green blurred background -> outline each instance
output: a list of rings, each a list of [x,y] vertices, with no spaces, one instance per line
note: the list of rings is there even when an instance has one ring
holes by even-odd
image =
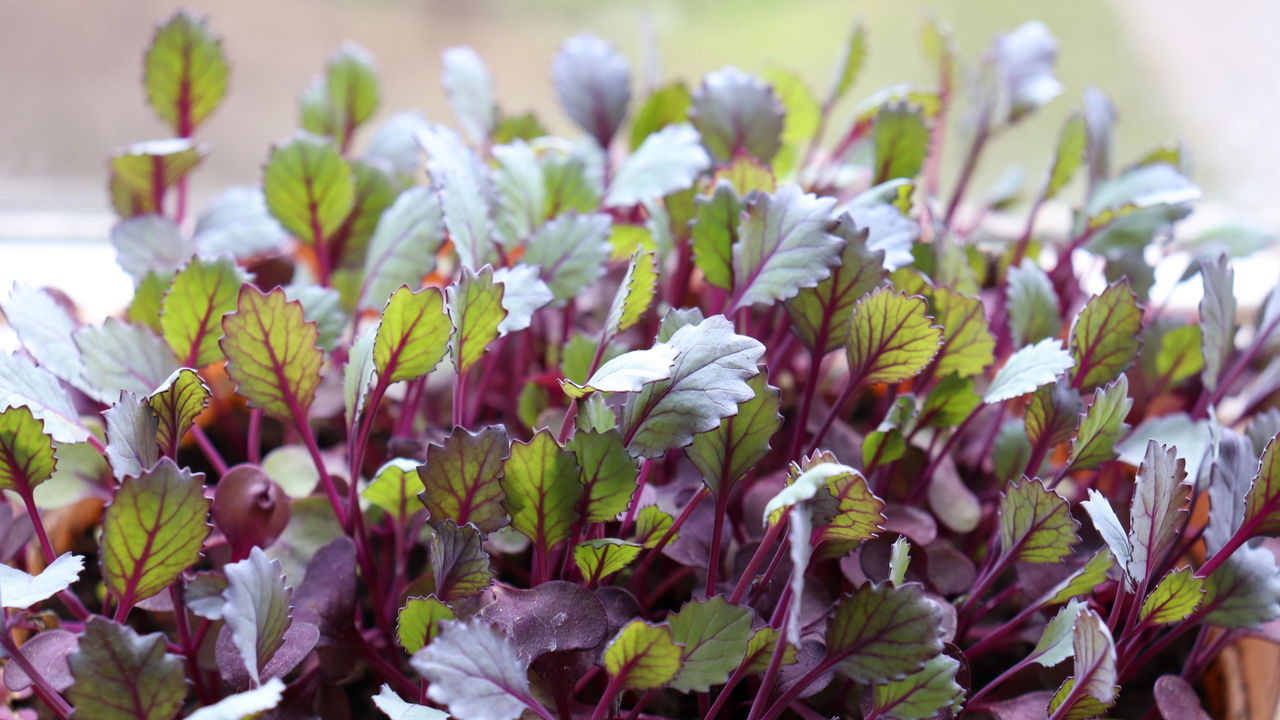
[[[640,97],[647,79],[687,78],[692,86],[703,73],[730,63],[754,72],[778,65],[799,73],[816,93],[824,93],[851,26],[860,19],[869,31],[870,57],[845,109],[884,85],[909,81],[933,84],[919,41],[923,18],[932,11],[953,28],[962,56],[972,62],[996,35],[1032,18],[1044,21],[1061,42],[1057,72],[1064,94],[995,144],[979,174],[979,192],[1011,163],[1023,165],[1032,186],[1040,181],[1059,127],[1091,83],[1112,96],[1120,115],[1113,156],[1119,166],[1158,144],[1184,139],[1191,151],[1193,179],[1204,185],[1208,202],[1197,215],[1248,216],[1280,228],[1280,213],[1271,197],[1280,164],[1280,96],[1271,70],[1280,4],[1269,0],[1241,0],[1227,4],[1180,0],[874,0],[653,0],[188,0],[45,0],[0,2],[0,254],[0,289],[22,274],[19,264],[39,274],[16,244],[79,240],[103,246],[110,223],[105,196],[105,157],[114,147],[164,135],[165,129],[144,105],[140,79],[142,53],[156,24],[184,6],[208,15],[233,65],[229,98],[199,133],[214,153],[192,178],[195,205],[229,183],[256,183],[270,143],[288,135],[296,125],[296,99],[342,41],[353,40],[375,54],[384,80],[379,119],[405,109],[420,108],[430,119],[452,122],[439,84],[440,50],[467,43],[482,53],[494,74],[501,104],[510,113],[534,109],[552,130],[570,130],[557,106],[549,78],[551,58],[563,38],[582,29],[610,39],[631,59]],[[955,175],[959,136],[952,132],[944,183]]]

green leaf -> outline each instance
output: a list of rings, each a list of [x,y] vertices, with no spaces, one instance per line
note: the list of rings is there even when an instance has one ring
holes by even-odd
[[[600,214],[581,215],[571,212],[553,219],[540,228],[530,237],[526,246],[523,262],[540,267],[543,278],[557,300],[564,301],[578,296],[603,274],[610,252],[608,241],[611,220],[608,215]]]
[[[651,458],[692,443],[695,434],[719,427],[721,419],[737,412],[738,404],[751,399],[755,394],[745,381],[758,373],[757,364],[765,349],[756,339],[734,333],[732,324],[722,316],[714,316],[694,325],[685,326],[674,333],[667,343],[680,351],[670,378],[646,385],[640,392],[629,395],[623,412],[621,425],[628,450],[633,456]]]
[[[939,323],[943,328],[944,342],[936,360],[936,372],[945,375],[953,372],[963,377],[981,375],[987,366],[994,362],[995,339],[990,332],[982,301],[978,298],[963,295],[941,286],[932,295],[931,307]]]
[[[470,47],[463,46],[446,49],[442,54],[442,81],[450,105],[459,125],[473,143],[481,144],[489,137],[495,127],[497,116],[492,77],[482,58]]]
[[[1018,397],[1034,391],[1041,386],[1051,383],[1061,374],[1073,367],[1076,361],[1063,349],[1060,340],[1047,338],[1032,345],[1027,345],[1011,355],[992,380],[983,398],[984,402],[991,404]]]
[[[770,662],[780,636],[778,630],[767,625],[754,631],[749,641],[743,665],[747,674],[759,674],[765,672]],[[789,644],[784,646],[781,665],[794,665],[797,660],[797,651],[795,647]]]
[[[1096,469],[1100,464],[1117,458],[1116,445],[1127,433],[1130,427],[1123,421],[1129,413],[1133,401],[1128,397],[1128,379],[1122,373],[1116,380],[1095,392],[1093,401],[1080,421],[1077,437],[1072,441],[1071,453],[1067,465],[1068,471]]]
[[[1225,256],[1220,256],[1215,262],[1201,262],[1201,275],[1203,283],[1203,294],[1199,306],[1201,337],[1201,348],[1204,361],[1202,379],[1209,391],[1215,389],[1222,375],[1223,370],[1234,349],[1235,323],[1237,303],[1234,291],[1234,275]]]
[[[831,108],[842,99],[855,82],[866,60],[867,52],[867,40],[864,26],[860,22],[855,25],[843,47],[842,56],[832,81],[825,105],[826,108]]]
[[[239,289],[249,278],[229,257],[207,260],[195,257],[175,275],[161,306],[160,323],[162,335],[171,350],[188,367],[201,367],[220,360],[222,356],[217,344],[222,332],[221,321],[223,315],[234,310]]]
[[[131,323],[145,326],[157,332],[161,332],[161,305],[174,273],[153,271],[147,273],[137,281],[133,297],[126,311],[126,320]]]
[[[959,426],[982,402],[982,398],[974,391],[972,378],[962,378],[953,374],[944,377],[937,382],[926,398],[920,413],[922,423],[930,427],[947,428]]]
[[[214,36],[205,19],[181,9],[166,23],[158,27],[144,58],[144,83],[148,102],[160,118],[179,136],[188,137],[219,105],[227,90],[229,68],[221,47],[221,40]]]
[[[104,512],[102,524],[102,568],[106,587],[126,606],[152,596],[170,586],[180,574],[199,560],[203,542],[212,529],[206,520],[211,505],[204,495],[203,476],[180,468],[169,458],[163,458],[156,466],[136,477],[127,477]]]
[[[868,245],[868,229],[856,226],[851,217],[845,214],[840,217],[831,233],[845,241],[845,248],[838,264],[830,269],[830,276],[812,288],[802,288],[795,297],[786,301],[786,307],[792,319],[794,331],[805,344],[821,356],[846,343],[850,329],[849,318],[855,304],[862,297],[884,282],[884,251],[872,250]]]
[[[332,244],[336,251],[332,255],[334,264],[338,267],[355,271],[363,266],[367,258],[367,249],[371,238],[384,213],[395,201],[406,183],[394,177],[391,168],[384,162],[374,159],[361,159],[350,162],[355,184],[355,192],[351,211],[332,237]]]
[[[455,615],[452,609],[433,595],[422,597],[409,597],[397,616],[397,639],[402,648],[412,655],[431,642],[438,634],[441,621],[453,620]]]
[[[426,186],[416,186],[401,193],[390,207],[383,213],[369,242],[364,267],[364,278],[357,305],[361,309],[373,309],[400,286],[415,286],[435,268],[435,257],[445,238],[442,211],[438,195]]]
[[[738,243],[740,228],[740,216],[743,210],[743,202],[731,182],[727,180],[717,180],[710,195],[701,195],[695,199],[695,217],[691,231],[691,247],[695,264],[703,273],[707,282],[727,290],[733,288],[733,247]]]
[[[890,288],[879,288],[858,301],[851,312],[847,351],[850,378],[859,385],[899,382],[919,374],[936,355],[942,343],[942,329],[931,324],[932,319],[926,313],[926,302],[922,297],[896,293]]]
[[[867,583],[838,601],[828,622],[826,633],[827,662],[836,664],[837,671],[859,683],[881,683],[923,669],[926,661],[942,652],[940,622],[941,610],[926,598],[921,587],[913,583],[895,587],[886,583],[874,584]]]
[[[706,75],[695,93],[689,115],[691,121],[701,135],[703,144],[718,162],[727,163],[740,152],[745,152],[766,163],[772,160],[781,147],[785,111],[770,85],[731,66]]]
[[[1263,625],[1280,616],[1280,576],[1275,557],[1268,548],[1243,545],[1206,578],[1201,610],[1207,623],[1217,627],[1232,629],[1261,629]]]
[[[257,683],[261,671],[284,643],[285,633],[292,623],[291,610],[291,588],[286,587],[278,560],[270,560],[260,547],[253,547],[248,558],[223,567],[229,584],[223,594],[226,604],[223,616],[235,647],[251,678]]]
[[[417,508],[412,502],[425,488],[417,470],[418,464],[415,460],[404,458],[393,458],[382,465],[376,472],[372,481],[362,492],[362,497],[403,523]]]
[[[318,332],[314,323],[306,322],[301,304],[287,301],[283,290],[278,288],[265,295],[251,285],[243,285],[240,290],[235,312],[224,316],[222,323],[224,336],[219,343],[227,360],[226,373],[237,385],[237,392],[252,405],[277,418],[304,421],[319,384],[323,353],[317,346]]]
[[[496,146],[491,149],[497,164],[493,172],[494,184],[497,195],[497,202],[495,222],[498,234],[504,246],[511,248],[519,245],[537,229],[546,218],[546,211],[548,190],[543,170],[536,151],[523,141],[518,140],[509,144]]]
[[[681,692],[708,692],[712,686],[724,684],[732,673],[745,658],[748,644],[753,634],[751,629],[752,613],[747,607],[729,604],[722,595],[708,599],[687,601],[677,612],[669,614],[667,618],[672,638],[682,647],[679,671],[669,683],[672,688]]]
[[[1051,450],[1075,435],[1078,421],[1083,407],[1079,393],[1066,382],[1065,378],[1059,378],[1055,384],[1043,386],[1033,394],[1027,406],[1024,422],[1028,440],[1033,447],[1039,445],[1046,450]]]
[[[425,706],[406,702],[390,688],[388,684],[383,684],[378,695],[372,696],[372,701],[382,713],[392,720],[448,720],[449,716],[446,712]]]
[[[127,391],[122,391],[117,403],[102,413],[106,423],[106,454],[116,480],[123,480],[126,475],[136,476],[151,468],[159,458],[157,439],[159,428],[158,419],[147,402]]]
[[[1069,503],[1054,491],[1046,488],[1040,479],[1024,478],[1013,481],[1002,494],[1000,508],[1000,532],[1001,552],[1020,561],[1038,563],[1058,563],[1070,555],[1079,538],[1077,534],[1079,524],[1072,516]]]
[[[604,341],[607,342],[636,324],[649,309],[655,298],[658,280],[658,270],[655,253],[636,250],[631,257],[627,269],[620,282],[606,318],[603,331]]]
[[[433,702],[446,706],[454,717],[492,720],[516,720],[529,708],[536,708],[542,717],[550,717],[549,712],[534,700],[528,678],[529,661],[520,657],[513,642],[499,629],[478,617],[465,621],[447,621],[440,633],[428,646],[414,654],[411,663],[416,671],[429,682],[427,695]]]
[[[569,440],[566,447],[573,452],[581,471],[580,480],[583,485],[580,507],[583,521],[590,523],[611,521],[627,509],[636,486],[638,470],[634,461],[627,452],[620,432],[614,427],[603,430],[578,430]]]
[[[187,691],[182,659],[166,652],[165,636],[159,632],[139,637],[131,628],[94,615],[86,624],[76,649],[67,659],[74,682],[67,691],[67,699],[74,705],[76,717],[100,720],[171,720],[176,717],[185,702]]]
[[[929,128],[921,111],[904,103],[888,103],[880,108],[876,116],[873,134],[874,162],[874,185],[896,178],[913,178],[919,174],[928,155],[931,136]]]
[[[1028,659],[1046,667],[1053,667],[1074,654],[1073,637],[1075,623],[1081,609],[1086,606],[1078,600],[1071,600],[1047,623],[1040,639]]]
[[[770,451],[769,439],[781,428],[782,421],[779,389],[768,384],[765,373],[761,373],[747,381],[754,394],[752,398],[740,404],[736,414],[724,419],[718,428],[694,435],[692,444],[685,450],[685,454],[701,472],[703,481],[714,493],[729,492],[732,486],[754,468]]]
[[[904,583],[907,570],[909,569],[911,544],[904,536],[900,536],[891,547],[889,562],[889,582],[898,587]]]
[[[1117,693],[1116,649],[1110,632],[1105,622],[1093,611],[1086,608],[1080,610],[1073,629],[1074,674],[1062,685],[1049,704],[1049,715],[1057,720],[1084,720],[1098,716],[1113,704]]]
[[[676,81],[655,90],[640,107],[634,116],[629,138],[629,149],[634,151],[652,134],[670,125],[684,122],[692,102],[692,96],[683,82]]]
[[[510,456],[504,461],[501,486],[506,495],[503,504],[511,516],[511,526],[547,551],[569,536],[572,526],[579,518],[576,509],[583,487],[577,480],[580,473],[574,454],[561,448],[550,431],[544,428],[536,433],[528,443],[517,441],[511,445]]]
[[[1280,533],[1280,434],[1277,434],[1267,445],[1260,459],[1259,468],[1245,499],[1244,522],[1250,524],[1253,535],[1261,534],[1272,535]]]
[[[655,201],[667,195],[691,187],[696,179],[710,164],[707,154],[699,144],[699,134],[688,124],[681,123],[667,126],[648,136],[640,146],[621,164],[609,185],[603,204],[608,207],[624,207]]]
[[[802,287],[814,287],[831,275],[830,267],[839,261],[844,242],[839,238],[826,232],[834,200],[804,193],[798,185],[783,186],[776,194],[753,193],[746,198],[745,213],[738,231],[739,239],[732,247],[732,267],[735,303],[730,312],[752,305],[773,303],[794,297]]]
[[[1053,160],[1042,196],[1046,201],[1054,198],[1070,181],[1077,170],[1085,160],[1087,133],[1085,119],[1080,113],[1073,113],[1066,122],[1059,136]]]
[[[0,353],[0,410],[22,406],[28,407],[32,415],[44,422],[44,430],[57,442],[74,443],[86,441],[91,433],[82,424],[67,392],[48,371],[33,364],[27,357],[10,353]]]
[[[637,618],[626,624],[606,646],[603,655],[603,662],[610,677],[619,680],[619,687],[628,690],[647,690],[662,687],[674,679],[681,668],[682,648],[673,640],[671,628],[665,624],[652,624]]]
[[[1006,306],[1008,310],[1009,326],[1014,343],[1020,346],[1055,337],[1059,329],[1059,303],[1051,281],[1046,273],[1029,259],[1024,259],[1020,267],[1010,267],[1008,271]]]
[[[1132,500],[1129,538],[1133,551],[1127,566],[1129,576],[1136,583],[1151,575],[1177,543],[1188,497],[1187,475],[1184,461],[1176,456],[1176,448],[1159,445],[1152,439],[1148,444],[1144,460],[1138,471]]]
[[[446,602],[456,602],[476,595],[488,588],[494,576],[488,555],[482,548],[483,539],[480,531],[472,523],[458,527],[449,519],[438,524],[428,547],[428,552],[437,595]]]
[[[824,479],[824,491],[817,494],[815,501],[816,529],[811,543],[816,546],[824,545],[820,555],[844,554],[848,549],[876,536],[884,522],[884,502],[872,493],[864,475],[850,468],[840,466],[844,470],[830,475]]]
[[[15,282],[7,297],[0,304],[8,325],[17,335],[25,351],[46,370],[76,386],[84,386],[82,376],[84,364],[80,352],[73,339],[73,335],[78,325],[65,308],[57,302],[49,292]]]
[[[1181,622],[1196,610],[1204,595],[1204,580],[1195,576],[1191,568],[1184,567],[1168,572],[1164,577],[1143,601],[1139,615],[1140,620],[1158,624],[1167,624]]]
[[[44,432],[45,423],[34,415],[29,407],[16,406],[0,411],[0,489],[12,490],[29,499],[34,488],[52,476],[56,467],[53,439]]]
[[[530,327],[533,315],[538,310],[552,302],[554,297],[548,285],[539,278],[539,267],[525,264],[518,264],[513,266],[500,268],[493,273],[494,282],[502,286],[503,292],[501,305],[508,315],[498,324],[498,331],[500,336]]]
[[[541,157],[545,184],[547,189],[546,207],[543,213],[543,217],[553,217],[569,210],[576,210],[581,213],[593,212],[599,208],[604,189],[603,167],[581,152],[573,151],[552,150]],[[671,145],[668,140],[654,146],[655,154],[659,145]]]
[[[1164,383],[1166,387],[1175,385],[1201,372],[1205,366],[1202,351],[1202,333],[1205,329],[1192,324],[1170,329],[1160,334],[1153,365],[1154,375],[1157,383]]]
[[[679,349],[669,344],[659,343],[652,348],[624,353],[607,361],[581,386],[567,380],[561,382],[561,388],[570,398],[578,398],[593,391],[634,393],[642,390],[646,385],[670,378],[672,369],[679,354]]]
[[[611,538],[602,538],[582,542],[573,548],[573,559],[583,578],[590,583],[598,583],[629,566],[638,556],[643,547],[639,544]]]
[[[1084,209],[1084,231],[1090,233],[1092,239],[1085,248],[1098,252],[1126,247],[1139,247],[1149,243],[1156,232],[1190,213],[1192,203],[1200,198],[1202,191],[1168,163],[1161,162],[1133,168],[1120,177],[1098,183]]]
[[[78,578],[84,567],[84,556],[68,553],[64,553],[34,576],[8,565],[0,565],[0,600],[5,608],[18,609],[26,609],[68,589]]]
[[[670,513],[662,510],[656,505],[648,505],[641,508],[636,515],[634,540],[648,549],[655,548],[664,535],[674,526],[674,519]],[[668,542],[674,542],[679,536],[677,531]]]
[[[403,285],[391,295],[382,313],[374,344],[374,362],[378,375],[386,384],[423,377],[435,369],[448,350],[448,341],[453,328],[449,317],[444,308],[444,295],[436,288],[426,288],[415,293]]]
[[[1100,584],[1106,581],[1108,571],[1115,565],[1112,553],[1105,548],[1093,554],[1083,567],[1059,583],[1046,594],[1036,605],[1040,606],[1058,604],[1066,602],[1071,599],[1090,593]]]
[[[925,720],[936,717],[942,712],[959,704],[965,692],[956,681],[956,675],[960,668],[960,662],[947,654],[940,654],[928,660],[923,669],[902,679],[874,686],[873,693],[873,706],[878,716],[898,720]]]
[[[122,147],[113,152],[108,163],[113,183],[117,183],[122,191],[141,199],[147,204],[143,211],[163,215],[155,203],[159,198],[200,163],[207,154],[206,148],[196,145],[188,138],[173,138],[161,140],[153,140]]]
[[[1131,366],[1136,358],[1141,345],[1142,311],[1126,279],[1108,286],[1102,293],[1091,298],[1077,317],[1071,331],[1071,353],[1076,365],[1072,376],[1075,387],[1088,389],[1110,382]]]
[[[440,197],[445,226],[461,264],[474,270],[497,260],[490,215],[492,190],[488,168],[482,164],[477,154],[452,130],[440,125],[433,125],[416,136],[427,155],[427,168],[433,187]]]
[[[368,121],[373,115],[379,105],[379,88],[376,68],[372,56],[364,48],[349,42],[344,44],[327,61],[324,77],[316,79],[314,86],[303,99],[301,124],[308,132],[333,137],[345,148],[356,128]]]
[[[268,208],[283,227],[302,242],[318,246],[328,240],[347,218],[354,205],[356,189],[351,167],[331,142],[307,133],[299,131],[286,141],[273,147],[264,170],[263,187]]]
[[[623,119],[631,96],[629,67],[625,58],[607,42],[589,34],[580,34],[566,40],[560,47],[553,61],[552,76],[561,105],[573,121],[596,140],[602,147],[607,148]]]
[[[452,341],[452,356],[456,372],[460,375],[466,373],[484,354],[489,344],[499,336],[499,326],[508,314],[502,305],[504,286],[495,282],[493,270],[487,266],[476,272],[464,266],[459,280],[448,288],[448,311],[455,329]]]
[[[161,338],[145,327],[130,325],[109,316],[102,325],[81,327],[73,336],[85,360],[84,377],[93,397],[107,403],[115,400],[122,389],[141,395],[147,395],[164,382],[179,365],[172,352]]]
[[[503,491],[501,484],[504,461],[511,447],[505,429],[500,426],[490,426],[474,433],[458,427],[444,440],[443,445],[428,445],[425,463],[418,470],[426,490],[419,496],[430,513],[434,525],[438,525],[448,519],[460,526],[473,522],[481,532],[490,533],[507,524],[506,511],[502,507]]]

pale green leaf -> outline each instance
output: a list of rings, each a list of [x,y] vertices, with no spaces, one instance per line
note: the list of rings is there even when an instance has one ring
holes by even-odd
[[[549,430],[542,429],[527,443],[517,441],[511,445],[510,456],[504,461],[501,486],[506,495],[503,503],[511,517],[511,526],[547,551],[569,536],[573,524],[578,520],[577,505],[583,488],[578,479],[580,472],[574,454],[561,448]]]
[[[122,391],[117,403],[102,413],[106,426],[106,454],[116,480],[123,480],[126,475],[137,476],[154,465],[161,455],[157,440],[159,429],[159,419],[146,401],[127,391]]]
[[[431,642],[438,633],[441,621],[453,620],[455,615],[452,609],[433,595],[422,597],[409,597],[397,616],[397,639],[402,648],[411,654],[415,653]]]
[[[578,465],[581,469],[580,479],[584,487],[581,502],[583,521],[593,523],[611,521],[627,509],[636,486],[638,470],[634,461],[627,452],[620,433],[613,425],[614,421],[610,418],[608,428],[597,430],[578,430],[569,440],[566,447],[574,453]]]
[[[826,632],[827,662],[834,663],[838,671],[857,682],[879,683],[921,670],[928,659],[942,651],[941,610],[925,596],[922,588],[914,583],[898,586],[867,583],[838,601],[828,622]]]
[[[1123,373],[1116,380],[1095,392],[1093,401],[1081,419],[1076,438],[1072,442],[1071,452],[1068,462],[1068,470],[1080,470],[1095,469],[1102,463],[1117,458],[1116,445],[1130,429],[1124,421],[1134,401],[1128,397],[1128,379]]]
[[[598,583],[624,569],[637,558],[643,546],[637,543],[628,542],[612,538],[602,538],[582,542],[573,548],[573,559],[583,578],[589,583]]]
[[[658,279],[658,270],[655,255],[651,252],[636,251],[631,258],[626,271],[621,280],[606,318],[603,331],[606,342],[637,323],[649,309],[655,297]]]
[[[850,377],[859,385],[899,382],[919,374],[936,355],[942,343],[942,333],[926,313],[926,304],[924,298],[896,293],[891,288],[880,288],[858,301],[851,312],[847,350]]]
[[[640,146],[621,164],[609,185],[603,204],[609,207],[625,207],[656,200],[674,192],[690,188],[696,179],[710,164],[707,154],[699,144],[699,134],[690,125],[681,123],[667,126],[648,136]]]
[[[664,86],[652,92],[634,115],[629,136],[629,149],[634,151],[652,134],[670,125],[684,122],[692,101],[691,93],[683,83],[677,81]]]
[[[805,344],[822,355],[846,343],[850,328],[849,317],[856,302],[885,281],[884,251],[871,249],[868,245],[868,230],[857,226],[849,215],[842,215],[831,233],[845,241],[845,248],[838,264],[830,268],[830,276],[814,287],[801,289],[795,297],[786,301],[786,307],[792,319],[794,331]]]
[[[701,473],[703,482],[715,493],[729,492],[732,486],[754,468],[768,454],[770,447],[769,441],[782,425],[779,389],[768,384],[764,372],[747,381],[754,394],[752,398],[740,404],[736,414],[724,419],[718,428],[694,435],[692,444],[685,450],[685,454]]]
[[[1075,366],[1072,376],[1075,386],[1083,389],[1092,388],[1112,381],[1132,365],[1141,345],[1142,311],[1126,279],[1108,286],[1102,293],[1091,298],[1074,322],[1070,335],[1070,347]]]
[[[426,489],[417,471],[418,461],[406,458],[393,458],[385,463],[375,472],[373,480],[361,493],[364,499],[396,518],[403,523],[419,507],[415,501],[417,496]]]
[[[1156,624],[1167,624],[1181,622],[1197,609],[1204,595],[1204,580],[1195,576],[1191,568],[1183,567],[1167,573],[1143,601],[1139,615],[1140,620]]]
[[[228,584],[223,596],[226,604],[223,615],[234,645],[250,676],[257,683],[261,672],[284,642],[284,637],[292,622],[290,601],[293,589],[285,586],[279,561],[269,559],[260,547],[254,547],[247,559],[224,566]]]
[[[166,23],[158,27],[144,58],[144,84],[149,105],[177,136],[189,136],[219,105],[227,90],[229,68],[219,39],[212,32],[206,20],[185,10],[180,10]]]
[[[608,215],[600,214],[581,215],[571,212],[551,220],[534,232],[526,246],[523,263],[540,267],[542,277],[557,300],[564,301],[578,296],[603,274],[610,251],[608,240],[611,219]]]
[[[752,632],[752,612],[744,606],[728,604],[722,595],[708,599],[687,601],[677,612],[668,615],[667,619],[673,640],[682,646],[680,669],[670,683],[670,687],[681,692],[708,692],[712,686],[723,684],[744,659]]]
[[[295,237],[308,244],[320,246],[331,237],[347,218],[354,205],[356,189],[351,167],[331,142],[300,130],[288,140],[273,147],[264,170],[263,187],[268,208],[281,225]]]
[[[503,307],[504,286],[495,281],[493,270],[487,266],[476,272],[464,266],[458,282],[448,288],[448,312],[454,327],[451,349],[455,369],[458,374],[465,374],[484,354],[489,344],[498,337],[500,325],[509,313]]]
[[[964,377],[982,374],[987,366],[994,362],[995,339],[990,332],[983,304],[979,298],[966,296],[941,286],[932,294],[931,308],[943,330],[944,341],[936,362],[936,372],[943,375],[954,373]]]
[[[896,178],[912,178],[919,174],[928,155],[931,136],[929,128],[921,111],[902,103],[890,103],[881,107],[876,116],[872,140],[874,151],[874,185]]]
[[[196,257],[175,275],[161,305],[160,323],[162,336],[175,355],[188,367],[201,367],[221,359],[218,341],[222,335],[222,315],[235,310],[238,290],[248,278],[230,257],[207,260]]]
[[[415,292],[403,286],[392,294],[383,310],[376,334],[373,349],[374,366],[381,381],[387,384],[423,377],[435,369],[446,353],[453,327],[444,306],[444,296],[438,289],[428,288]]]
[[[984,402],[991,404],[1021,396],[1034,391],[1041,386],[1051,383],[1061,374],[1072,368],[1075,363],[1070,354],[1063,349],[1060,340],[1047,338],[1033,345],[1028,345],[1013,353],[993,378],[983,398]]]
[[[45,422],[33,414],[30,408],[23,406],[15,406],[0,411],[0,489],[14,490],[28,499],[34,488],[52,476],[56,467],[53,439],[45,433]]]
[[[482,58],[470,46],[448,48],[442,54],[442,82],[453,112],[460,126],[472,142],[478,144],[484,142],[492,132],[497,120],[497,114],[492,77]]]
[[[1040,267],[1025,257],[1020,266],[1008,268],[1006,292],[1006,306],[1008,310],[1009,325],[1013,342],[1019,346],[1037,342],[1057,335],[1060,326],[1059,317],[1059,302],[1049,277]]]
[[[85,359],[84,378],[91,396],[105,403],[114,402],[122,389],[141,395],[148,395],[163,383],[179,366],[177,359],[164,341],[148,328],[127,324],[109,316],[102,325],[81,327],[73,336]]]
[[[964,696],[964,691],[956,681],[956,675],[960,668],[960,662],[947,654],[940,654],[927,661],[922,669],[903,678],[874,686],[873,692],[873,705],[878,716],[898,720],[925,720],[935,717],[959,703]]]
[[[438,195],[428,187],[416,186],[401,193],[394,202],[381,216],[369,242],[364,263],[364,277],[357,301],[358,309],[376,309],[380,303],[400,286],[416,287],[435,267],[435,258],[445,238],[442,211]]]
[[[237,392],[255,407],[277,418],[304,421],[319,385],[323,353],[316,345],[319,336],[315,325],[305,320],[303,308],[299,303],[287,301],[283,290],[278,288],[265,295],[249,284],[241,287],[235,312],[224,316],[222,323],[224,336],[219,343],[227,360],[226,374],[237,383]]]
[[[603,663],[611,678],[620,678],[619,684],[623,689],[644,690],[659,688],[672,681],[681,667],[682,649],[673,639],[671,628],[665,624],[658,625],[637,619],[626,624],[604,648]]]

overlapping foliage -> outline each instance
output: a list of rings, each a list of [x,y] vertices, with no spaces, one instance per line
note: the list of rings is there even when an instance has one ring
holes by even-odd
[[[1193,688],[1232,641],[1273,631],[1280,605],[1275,536],[1280,530],[1279,292],[1241,324],[1229,263],[1270,241],[1238,226],[1189,237],[1179,224],[1198,196],[1178,149],[1161,147],[1126,165],[1111,160],[1111,105],[1092,90],[1045,155],[1040,185],[981,196],[971,187],[986,146],[1057,96],[1054,38],[1037,22],[998,37],[988,52],[965,64],[940,23],[926,23],[923,47],[938,71],[932,86],[899,86],[848,102],[867,53],[867,32],[855,28],[824,96],[782,69],[757,77],[731,67],[634,96],[629,60],[594,36],[568,39],[552,61],[554,89],[576,131],[555,138],[534,115],[499,107],[485,62],[468,47],[445,50],[443,84],[461,132],[408,111],[368,126],[382,108],[370,53],[344,45],[299,100],[300,130],[266,152],[261,187],[229,189],[192,217],[186,184],[209,150],[194,139],[234,82],[220,42],[204,20],[183,12],[159,28],[145,61],[146,98],[175,137],[122,148],[110,160],[110,199],[121,218],[111,237],[137,291],[124,316],[90,327],[54,294],[17,285],[1,306],[24,349],[0,357],[0,484],[22,508],[1,507],[4,679],[15,700],[61,718],[370,717],[488,720],[630,717],[852,717],[921,720],[970,713],[1061,719],[1141,716],[1153,702],[1192,713]],[[1153,257],[1193,257],[1184,281],[1204,286],[1198,317],[1152,301]],[[1077,208],[1070,228],[1040,226],[1039,210],[1052,201]],[[953,180],[942,182],[944,142],[968,143]],[[1023,230],[1009,235],[989,218],[1021,216]],[[976,79],[966,104],[955,99],[966,73]]]

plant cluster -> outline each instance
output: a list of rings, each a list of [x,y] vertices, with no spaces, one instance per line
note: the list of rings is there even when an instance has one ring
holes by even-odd
[[[300,131],[270,149],[259,186],[225,190],[196,216],[188,212],[188,178],[209,152],[196,138],[228,89],[229,63],[206,21],[181,12],[159,28],[145,56],[146,99],[176,137],[122,148],[110,157],[110,199],[120,218],[110,237],[137,291],[124,316],[85,326],[61,294],[17,285],[0,305],[23,350],[0,356],[0,484],[14,500],[0,507],[0,634],[11,715],[102,720],[389,717],[393,719],[826,718],[918,720],[984,712],[1005,718],[1195,717],[1196,687],[1223,648],[1250,634],[1274,637],[1280,597],[1274,535],[1280,533],[1279,293],[1273,291],[1256,321],[1241,325],[1228,261],[1270,241],[1240,226],[1189,237],[1178,226],[1199,196],[1177,147],[1160,147],[1117,171],[1110,161],[1112,106],[1093,90],[1042,158],[1048,169],[1028,191],[1005,182],[978,200],[971,186],[986,147],[1058,94],[1055,39],[1037,22],[1010,31],[964,68],[943,26],[927,22],[923,44],[938,73],[934,87],[894,86],[846,108],[868,48],[861,26],[852,31],[829,90],[819,97],[790,72],[712,71],[693,89],[674,81],[633,102],[628,61],[601,39],[579,35],[562,44],[551,67],[556,93],[579,138],[551,137],[535,116],[501,111],[487,67],[468,47],[443,53],[443,81],[459,130],[402,112],[364,134],[380,103],[377,73],[365,50],[342,47],[299,100]],[[1153,262],[1175,252],[1195,258],[1184,280],[1204,286],[1198,318],[1152,305]],[[1041,207],[1080,193],[1069,228],[1038,227]],[[951,136],[967,144],[956,178],[942,191],[940,154]],[[961,76],[974,79],[964,105],[954,93]]]

